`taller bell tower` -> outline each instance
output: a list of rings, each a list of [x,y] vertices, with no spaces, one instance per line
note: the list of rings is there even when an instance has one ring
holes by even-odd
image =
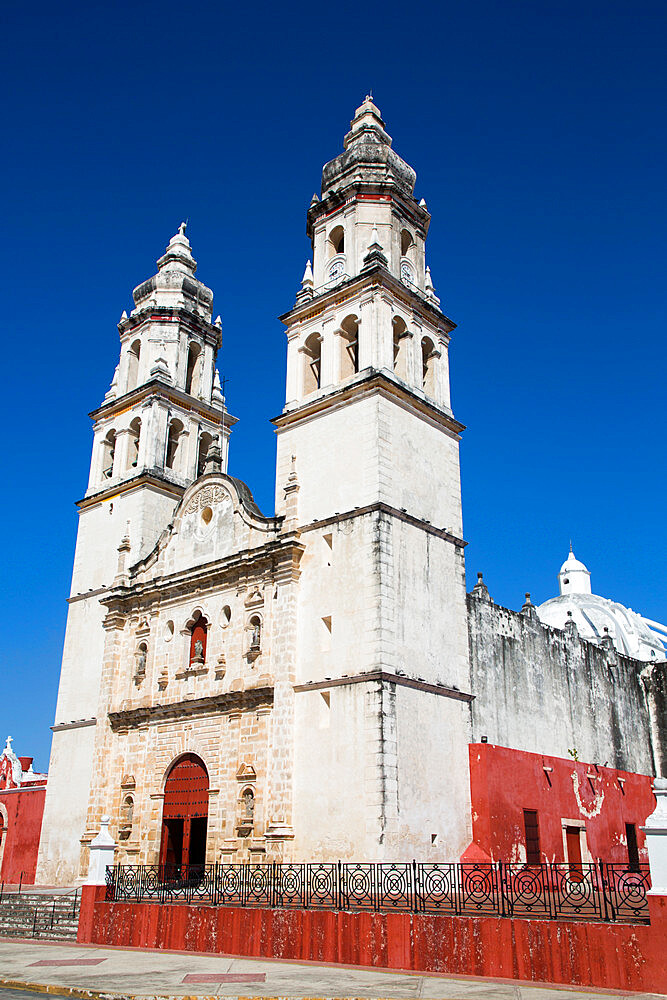
[[[134,309],[119,320],[120,358],[103,404],[91,413],[94,435],[89,480],[85,496],[78,502],[79,522],[51,754],[37,877],[42,883],[67,882],[79,876],[80,831],[84,829],[96,726],[106,720],[97,718],[105,638],[101,598],[112,585],[119,565],[119,546],[128,565],[150,553],[185,490],[203,471],[210,444],[219,443],[226,472],[229,434],[236,419],[226,412],[215,362],[221,343],[221,318],[212,321],[213,292],[195,277],[196,265],[183,223],[157,263],[157,273],[134,289]]]
[[[469,841],[469,675],[458,439],[463,429],[451,411],[447,352],[455,325],[441,310],[424,254],[430,220],[425,201],[414,198],[415,171],[395,152],[378,108],[368,96],[355,113],[341,153],[323,167],[321,196],[314,195],[306,218],[312,249],[295,306],[281,318],[287,329],[286,403],[277,419],[277,512],[288,513],[294,492],[284,486],[298,477],[298,519],[306,549],[301,562],[295,698],[294,824],[302,857],[337,851],[337,857],[457,857]]]
[[[356,113],[344,142],[344,152],[323,167],[321,197],[314,195],[307,216],[307,230],[312,242],[313,260],[308,262],[295,307],[281,319],[286,324],[288,345],[286,403],[282,415],[275,421],[278,434],[278,487],[286,481],[293,453],[299,466],[301,516],[307,520],[380,500],[461,534],[458,443],[462,425],[455,420],[450,405],[448,350],[454,323],[443,314],[424,255],[430,220],[425,201],[414,198],[415,172],[393,149],[378,109],[368,97]],[[278,488],[277,509],[281,511],[282,497]]]

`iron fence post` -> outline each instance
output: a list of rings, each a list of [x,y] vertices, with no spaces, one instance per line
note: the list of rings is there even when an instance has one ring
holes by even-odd
[[[412,864],[412,912],[418,912],[418,872],[416,859],[413,859]]]
[[[497,890],[499,909],[499,916],[506,916],[503,877],[503,862],[498,860],[496,868]]]
[[[32,936],[35,937],[36,935],[37,915],[38,909],[39,908],[35,907],[34,915],[33,926]]]
[[[337,865],[337,889],[338,909],[344,909],[343,902],[342,875],[342,864],[340,860],[338,860]]]
[[[603,861],[599,858],[599,865],[601,885],[601,893],[604,904],[604,917],[605,921],[610,922],[615,920],[615,912],[611,898],[607,899],[607,881],[605,878],[604,865]],[[609,871],[607,871],[607,876],[609,876]]]

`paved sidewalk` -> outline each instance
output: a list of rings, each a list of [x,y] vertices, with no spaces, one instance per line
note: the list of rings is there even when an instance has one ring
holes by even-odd
[[[575,1000],[585,997],[596,998],[630,996],[634,998],[656,997],[652,994],[623,994],[574,988],[522,984],[499,980],[463,978],[386,970],[229,957],[217,955],[115,948],[0,938],[0,986],[21,987],[62,994],[131,998],[175,997],[372,998],[428,998],[435,1000]]]

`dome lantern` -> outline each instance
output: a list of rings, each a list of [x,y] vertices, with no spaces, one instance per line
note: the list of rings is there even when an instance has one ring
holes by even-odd
[[[572,594],[591,594],[590,572],[587,568],[581,561],[577,560],[573,552],[572,545],[570,542],[570,551],[568,557],[561,567],[558,577],[559,583],[559,591],[561,596]]]

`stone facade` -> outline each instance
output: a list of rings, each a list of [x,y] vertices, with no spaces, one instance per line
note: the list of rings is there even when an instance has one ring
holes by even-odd
[[[448,349],[455,326],[441,311],[424,253],[430,214],[414,196],[415,173],[393,150],[377,107],[367,98],[355,115],[342,154],[324,166],[321,197],[314,196],[307,217],[313,248],[294,307],[282,317],[287,333],[286,404],[275,424],[277,436],[276,516],[263,517],[245,484],[227,474],[228,439],[234,421],[225,408],[215,368],[221,324],[211,322],[212,292],[199,282],[183,225],[158,263],[158,274],[136,288],[134,312],[120,321],[121,358],[109,392],[94,418],[90,487],[80,505],[80,520],[38,871],[40,882],[67,882],[86,875],[91,842],[108,814],[119,862],[158,863],[177,850],[192,861],[168,816],[181,821],[171,776],[188,760],[206,780],[206,834],[202,861],[456,859],[471,841],[469,745],[480,732],[519,748],[561,753],[567,742],[631,768],[649,770],[660,756],[658,730],[647,713],[646,680],[625,657],[612,664],[607,653],[494,605],[479,589],[466,604],[459,456],[461,426],[450,408]],[[652,712],[663,719],[665,702],[655,695]],[[598,711],[599,726],[579,716]]]

